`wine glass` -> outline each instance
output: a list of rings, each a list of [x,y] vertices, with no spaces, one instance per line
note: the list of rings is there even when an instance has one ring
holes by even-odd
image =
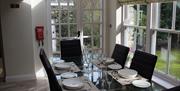
[[[111,87],[111,85],[113,78],[111,76],[110,77],[106,71],[106,81],[108,85],[108,89],[112,88]]]

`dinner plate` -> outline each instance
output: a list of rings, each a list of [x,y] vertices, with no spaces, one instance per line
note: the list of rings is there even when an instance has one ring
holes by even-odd
[[[129,69],[125,68],[127,69],[122,69],[118,71],[118,73],[121,77],[128,78],[135,78],[137,75],[138,74],[136,70],[130,69]]]
[[[105,58],[107,59],[103,62],[106,64],[109,64],[114,62],[114,59],[112,58]]]
[[[152,85],[147,81],[143,80],[135,80],[131,83],[135,86],[141,88],[147,88]]]
[[[123,67],[119,64],[112,64],[108,65],[109,70],[110,69],[117,70],[122,68]]]
[[[77,77],[77,74],[72,72],[64,72],[66,73],[62,73],[61,76],[61,77],[66,79],[71,78]]]
[[[81,89],[84,85],[82,81],[78,78],[73,79],[75,78],[71,79],[66,79],[62,81],[63,86],[67,89],[76,90],[77,89]]]
[[[56,69],[58,69],[65,70],[70,69],[71,66],[67,64],[63,63],[58,63],[60,64],[56,64],[54,65]]]

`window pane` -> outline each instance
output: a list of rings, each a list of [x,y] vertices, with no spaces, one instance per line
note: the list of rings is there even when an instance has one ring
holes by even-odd
[[[52,51],[55,52],[60,51],[60,41],[55,39],[56,40],[52,40]]]
[[[60,0],[60,6],[61,10],[68,10],[68,0]]]
[[[76,11],[69,11],[69,22],[72,23],[76,23]]]
[[[160,28],[162,28],[171,29],[172,23],[172,17],[173,7],[173,3],[161,3],[160,12],[161,10],[160,15]]]
[[[147,12],[147,5],[129,5],[128,7],[128,11],[126,15],[128,15],[124,17],[126,17],[125,22],[125,24],[131,25],[146,26]]]
[[[77,25],[70,25],[70,36],[73,37],[77,36]]]
[[[103,4],[102,0],[95,0],[96,2],[94,5],[95,8],[98,9],[102,9],[102,2]]]
[[[93,12],[93,20],[94,18],[93,22],[100,23],[98,22],[102,22],[101,15],[101,11],[96,10],[96,11]]]
[[[59,22],[58,18],[59,16],[59,11],[57,10],[52,10],[51,13],[51,24],[54,24]]]
[[[72,9],[76,9],[76,6],[77,0],[69,0],[69,7],[72,11]]]
[[[100,48],[100,37],[94,37],[94,42],[93,40],[94,44],[95,49],[96,48]]]
[[[83,33],[84,36],[91,36],[91,26],[93,25],[89,24],[84,24]]]
[[[125,31],[125,38],[124,39],[126,40],[124,40],[126,47],[127,45],[130,49],[130,51],[135,51],[136,48],[134,47],[136,46],[135,43],[135,30],[136,32],[135,28],[133,28],[127,27]]]
[[[169,69],[170,75],[174,76],[179,79],[180,79],[180,74],[179,69],[180,71],[180,34],[172,34],[171,48],[170,57],[170,71]]]
[[[147,5],[140,5],[140,9],[138,13],[139,14],[138,17],[137,21],[139,18],[139,24],[137,25],[142,26],[146,26],[147,14]]]
[[[158,59],[156,65],[156,69],[158,69],[158,70],[166,73],[168,71],[166,70],[167,66],[166,68],[168,57],[167,59],[168,55],[168,34],[167,33],[157,32],[156,48],[156,54],[158,57]]]
[[[61,25],[61,36],[63,37],[67,37],[68,35],[68,25]]]
[[[136,49],[138,49],[144,51],[145,51],[146,38],[146,34],[145,31],[146,33],[145,29],[136,29],[136,33],[137,31],[136,36]]]
[[[82,4],[84,7],[82,8],[87,9],[91,9],[92,8],[92,4],[91,1],[93,0],[82,0]]]
[[[94,24],[93,35],[95,37],[101,36],[100,35],[100,30],[101,32],[100,25],[101,24]]]
[[[125,31],[125,38],[124,42],[125,40],[125,45],[129,47],[130,47],[131,51],[135,51],[137,49],[144,51],[145,51],[146,36],[146,32],[145,29],[141,29],[133,28],[128,27]]]
[[[68,21],[68,11],[66,10],[62,10],[61,13],[61,18],[60,16],[61,23],[67,23]]]
[[[179,30],[180,32],[180,20],[179,22],[180,18],[180,1],[177,1],[176,12],[176,30]]]
[[[50,6],[51,4],[51,9],[56,8],[58,8],[58,1],[56,0],[52,1],[51,0]]]
[[[84,45],[88,47],[89,48],[91,48],[91,37],[86,38],[82,39],[84,40]]]
[[[82,3],[84,7],[84,9],[101,9],[102,7],[102,0],[82,0]]]
[[[59,38],[60,37],[59,33],[60,35],[59,30],[59,25],[51,25],[52,34],[52,38]]]
[[[137,6],[135,5],[128,5],[127,16],[125,16],[125,24],[132,25],[136,25],[136,19],[137,15],[136,17],[137,10]]]
[[[84,11],[83,20],[84,23],[91,23],[92,21],[92,11]]]
[[[58,2],[57,5],[51,5],[51,10],[58,10]]]

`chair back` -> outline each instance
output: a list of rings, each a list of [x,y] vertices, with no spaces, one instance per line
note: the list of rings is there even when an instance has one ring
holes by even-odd
[[[136,50],[131,63],[130,68],[135,70],[138,71],[138,74],[147,79],[150,81],[151,81],[155,66],[156,65],[157,57],[156,55],[153,55],[149,53],[144,52],[137,50]]]
[[[50,89],[50,91],[62,91],[62,89],[59,84],[57,79],[52,68],[46,55],[43,49],[40,49],[40,54],[39,55],[42,63],[46,71],[48,78]]]
[[[62,40],[60,41],[61,47],[61,58],[63,59],[65,57],[70,57],[81,56],[82,54],[81,48],[81,44],[79,39],[73,39],[71,40]]]
[[[125,63],[127,58],[127,56],[129,52],[129,48],[122,45],[116,44],[111,58],[113,58],[115,61],[116,62],[118,63],[124,68]]]

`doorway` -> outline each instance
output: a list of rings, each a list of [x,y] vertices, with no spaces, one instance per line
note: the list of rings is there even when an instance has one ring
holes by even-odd
[[[5,69],[4,65],[4,61],[3,58],[4,60],[3,55],[3,45],[2,36],[1,23],[1,17],[0,19],[0,82],[4,82],[5,80],[5,71],[4,67]]]

